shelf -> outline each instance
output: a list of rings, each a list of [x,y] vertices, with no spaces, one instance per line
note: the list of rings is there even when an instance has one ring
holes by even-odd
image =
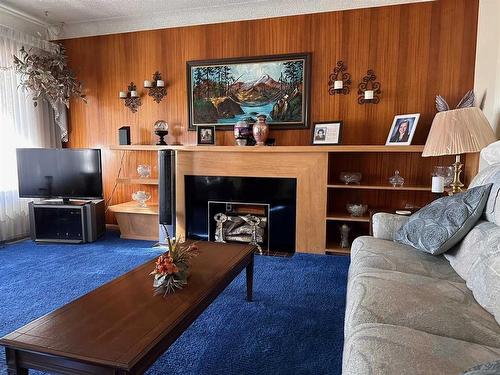
[[[134,151],[150,151],[167,150],[167,149],[180,151],[193,152],[199,151],[204,152],[228,152],[251,153],[336,153],[370,153],[368,152],[392,153],[396,152],[403,153],[422,153],[424,145],[406,146],[365,145],[349,145],[327,146],[211,146],[181,145],[167,145],[163,146],[153,145],[115,145],[110,147],[111,150]]]
[[[137,202],[133,201],[123,203],[109,206],[109,211],[116,213],[133,214],[154,215],[158,215],[159,210],[158,209],[158,203],[146,203],[148,207],[142,208],[144,207],[139,207]]]
[[[341,248],[340,245],[332,244],[328,244],[326,249],[325,250],[325,254],[332,255],[350,255],[350,248]]]
[[[369,215],[365,214],[364,216],[356,217],[351,215],[347,213],[329,213],[331,214],[327,214],[326,220],[331,221],[338,221],[359,222],[370,222],[370,218]]]
[[[158,179],[148,178],[118,178],[117,177],[116,182],[122,184],[127,184],[146,185],[158,185]]]
[[[334,189],[348,189],[371,190],[379,190],[402,191],[426,191],[431,192],[431,186],[416,186],[404,185],[401,187],[395,187],[388,185],[368,185],[346,184],[328,184],[327,187]]]

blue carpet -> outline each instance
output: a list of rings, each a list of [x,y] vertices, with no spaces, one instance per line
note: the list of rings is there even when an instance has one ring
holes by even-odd
[[[245,291],[244,271],[233,282],[151,368],[149,374],[341,374],[341,364],[347,271],[349,263],[349,257],[297,254],[290,258],[256,256],[254,283],[254,303],[244,301]],[[92,244],[80,245],[35,245],[30,240],[0,248],[0,337],[42,315],[47,313],[113,279],[131,269],[158,255],[159,251],[150,247],[152,242],[123,240],[111,231],[102,239]],[[0,352],[0,374],[6,373],[4,350]]]

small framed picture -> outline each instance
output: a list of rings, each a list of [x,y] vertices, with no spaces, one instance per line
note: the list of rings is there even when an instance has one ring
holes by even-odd
[[[320,122],[314,124],[312,144],[315,145],[337,145],[341,143],[342,127],[343,124],[342,121],[330,121],[326,122]]]
[[[386,145],[393,146],[397,146],[410,145],[416,129],[420,114],[407,114],[405,115],[399,115],[395,116],[389,133],[387,138]]]
[[[214,145],[215,143],[215,126],[197,126],[197,145]]]

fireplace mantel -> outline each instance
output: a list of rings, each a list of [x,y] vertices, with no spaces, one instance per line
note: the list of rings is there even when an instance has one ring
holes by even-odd
[[[302,152],[295,151],[306,147],[234,147],[228,146],[220,147],[192,147],[176,148],[176,179],[177,235],[185,236],[185,175],[212,176],[258,177],[282,177],[293,178],[297,179],[296,224],[296,252],[325,253],[326,219],[326,201],[328,152],[320,148],[319,152]],[[315,146],[307,149],[318,150]]]

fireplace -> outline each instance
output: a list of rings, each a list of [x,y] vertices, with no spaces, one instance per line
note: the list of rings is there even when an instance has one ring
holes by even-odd
[[[186,237],[192,239],[203,240],[247,243],[255,241],[262,251],[276,251],[293,253],[295,249],[296,209],[296,178],[197,176],[185,175]]]

